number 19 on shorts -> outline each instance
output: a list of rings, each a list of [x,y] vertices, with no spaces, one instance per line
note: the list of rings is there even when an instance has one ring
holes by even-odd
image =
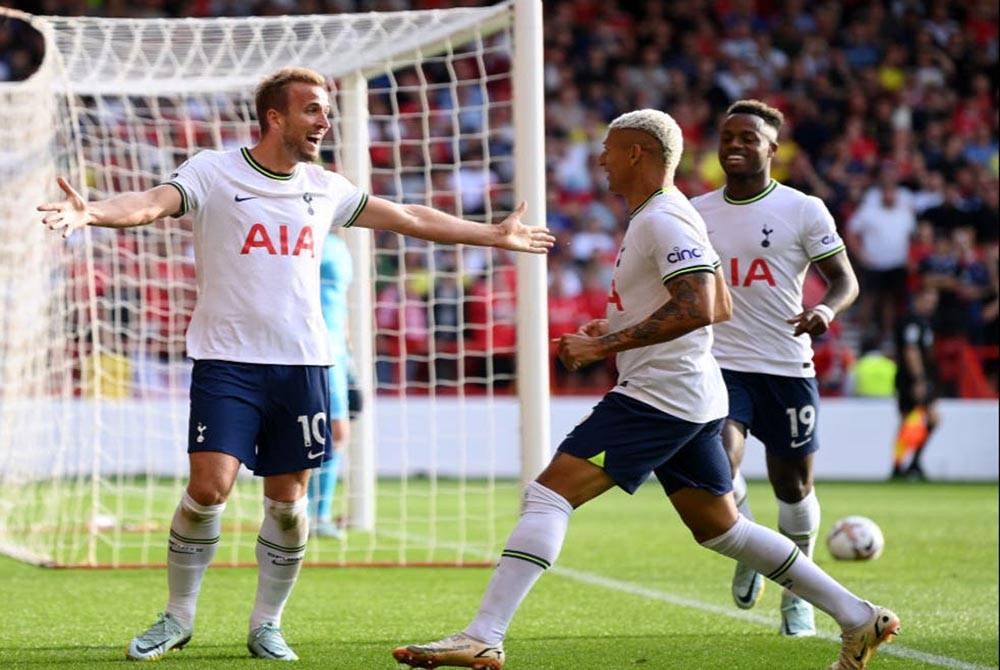
[[[798,408],[792,407],[786,408],[786,414],[789,420],[789,432],[792,439],[791,446],[793,448],[801,447],[809,442],[815,429],[816,415],[815,407],[811,403]]]

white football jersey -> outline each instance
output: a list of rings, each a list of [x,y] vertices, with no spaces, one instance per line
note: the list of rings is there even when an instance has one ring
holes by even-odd
[[[190,358],[287,365],[329,365],[333,363],[320,304],[320,266],[324,241],[332,225],[351,226],[366,204],[369,196],[340,175],[313,164],[299,163],[291,174],[275,174],[256,162],[246,148],[230,151],[203,150],[177,168],[167,183],[180,190],[183,205],[177,216],[194,211],[194,240],[198,292],[197,301],[187,333],[187,347]]]
[[[802,288],[809,264],[842,252],[845,248],[829,211],[821,200],[773,181],[759,196],[741,201],[727,199],[722,188],[695,198],[691,202],[705,220],[712,245],[718,251],[733,300],[733,314],[730,320],[716,325],[713,351],[722,368],[792,377],[814,377],[811,341],[809,334],[793,336],[794,326],[785,322],[802,311]]]
[[[684,195],[675,188],[659,190],[632,212],[615,265],[606,313],[610,332],[633,326],[647,318],[667,301],[671,295],[664,284],[677,276],[693,272],[714,272],[720,260],[708,240],[703,220]],[[687,421],[702,423],[724,417],[728,412],[728,398],[719,367],[711,353],[713,335],[711,326],[700,328],[673,340],[617,353],[618,382],[614,390]]]

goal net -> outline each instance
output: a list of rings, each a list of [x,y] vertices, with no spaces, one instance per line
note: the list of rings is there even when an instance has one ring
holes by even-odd
[[[530,200],[532,223],[544,218],[544,202],[524,189],[525,179],[543,181],[534,166],[544,166],[543,145],[523,142],[525,124],[542,124],[513,106],[540,110],[539,87],[519,85],[516,72],[540,73],[540,49],[514,53],[525,41],[514,22],[520,12],[512,2],[491,7],[340,15],[167,20],[34,17],[1,10],[42,32],[47,50],[39,71],[27,81],[0,84],[0,551],[32,562],[62,566],[145,566],[165,563],[167,528],[187,478],[188,389],[191,365],[185,354],[184,332],[196,298],[192,229],[188,219],[165,219],[127,232],[88,227],[65,240],[40,225],[37,204],[62,198],[55,177],[62,174],[89,199],[149,188],[166,180],[175,166],[201,150],[252,146],[259,138],[252,91],[261,78],[286,64],[315,68],[331,81],[333,130],[324,143],[321,161],[383,198],[430,205],[473,220],[499,222],[521,198]],[[353,427],[334,504],[343,539],[311,539],[306,561],[315,564],[480,564],[492,560],[517,511],[515,492],[549,450],[546,421],[526,421],[524,406],[547,412],[548,369],[544,362],[544,301],[522,299],[544,294],[544,259],[462,246],[440,245],[358,229],[342,232],[354,257],[350,328],[359,388],[368,401]],[[251,564],[262,511],[261,481],[243,470],[227,505],[217,564]]]

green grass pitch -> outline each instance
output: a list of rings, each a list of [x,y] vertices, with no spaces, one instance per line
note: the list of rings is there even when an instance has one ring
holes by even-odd
[[[662,670],[785,670],[825,668],[836,656],[835,627],[826,615],[817,615],[821,635],[811,639],[782,639],[777,632],[779,590],[771,583],[757,608],[746,614],[732,607],[728,590],[733,563],[696,546],[655,485],[646,485],[632,498],[616,490],[575,512],[559,563],[535,586],[512,625],[506,645],[509,670]],[[816,557],[825,568],[857,594],[895,609],[903,619],[903,634],[874,658],[873,669],[933,668],[974,669],[998,667],[998,489],[996,485],[818,483],[817,489],[823,509],[823,529],[844,515],[861,514],[877,519],[888,541],[883,557],[867,564],[831,561],[820,539]],[[490,573],[485,569],[373,568],[305,568],[285,612],[286,637],[302,658],[298,668],[369,670],[397,668],[388,651],[398,643],[427,641],[461,629],[472,615]],[[164,570],[50,570],[0,558],[0,668],[109,668],[122,666],[127,641],[151,622],[166,600]],[[210,570],[204,584],[194,638],[186,649],[168,655],[158,668],[248,668],[261,666],[245,652],[245,634],[256,578],[254,569],[219,568]],[[754,481],[750,493],[758,519],[772,526],[776,515],[768,487]],[[506,502],[513,517],[517,502],[513,486]]]

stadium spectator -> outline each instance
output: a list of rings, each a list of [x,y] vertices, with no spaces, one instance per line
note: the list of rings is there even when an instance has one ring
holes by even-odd
[[[860,207],[849,223],[849,239],[853,240],[854,253],[862,267],[861,296],[859,321],[872,329],[871,335],[881,340],[890,336],[899,307],[906,301],[906,269],[909,252],[910,238],[917,225],[910,192],[900,187],[895,166],[885,165],[880,169],[878,185],[866,193]]]

